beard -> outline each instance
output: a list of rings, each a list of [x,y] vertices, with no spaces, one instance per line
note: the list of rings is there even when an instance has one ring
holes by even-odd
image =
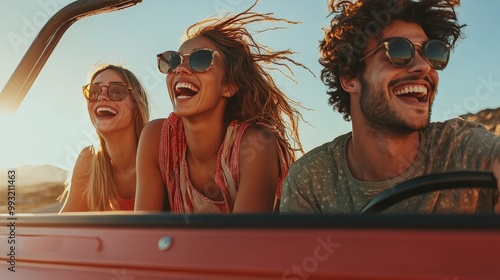
[[[391,135],[398,137],[404,137],[416,131],[420,131],[424,129],[429,125],[431,112],[431,107],[425,121],[415,122],[406,119],[400,113],[395,110],[396,108],[390,106],[389,101],[385,95],[383,88],[377,88],[365,80],[363,75],[360,80],[362,88],[360,98],[360,108],[367,124],[376,134]]]

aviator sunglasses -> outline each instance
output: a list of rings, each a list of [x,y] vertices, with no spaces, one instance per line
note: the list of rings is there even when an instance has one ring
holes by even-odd
[[[107,95],[110,100],[116,101],[120,101],[124,99],[128,94],[130,92],[131,88],[125,84],[120,82],[112,82],[107,85],[102,85],[95,83],[90,83],[82,87],[84,96],[88,101],[97,101],[100,94],[101,94],[104,87],[107,87]]]
[[[198,49],[189,54],[182,54],[178,52],[174,51],[167,51],[157,55],[158,68],[160,72],[166,74],[170,74],[183,63],[185,57],[189,58],[188,59],[189,68],[193,71],[199,73],[204,72],[209,70],[213,64],[215,55],[219,53],[215,50],[207,49]]]
[[[406,38],[398,37],[393,37],[384,40],[373,50],[359,60],[361,61],[373,54],[381,48],[385,47],[386,51],[385,53],[391,64],[397,67],[404,67],[412,61],[415,55],[415,46],[419,47],[418,51],[423,59],[432,67],[437,70],[441,70],[445,68],[449,60],[450,46],[441,40],[428,40],[421,44],[417,43],[414,44]]]

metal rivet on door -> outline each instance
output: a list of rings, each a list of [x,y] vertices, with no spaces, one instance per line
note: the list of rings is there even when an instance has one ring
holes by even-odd
[[[160,251],[164,251],[168,249],[172,246],[173,242],[173,239],[171,237],[167,236],[163,237],[158,241],[158,248]]]

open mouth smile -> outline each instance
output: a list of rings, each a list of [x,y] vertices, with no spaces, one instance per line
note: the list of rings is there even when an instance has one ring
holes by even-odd
[[[105,118],[111,118],[117,115],[118,113],[118,111],[108,106],[98,106],[95,111],[95,112],[98,117]]]
[[[427,87],[423,85],[419,84],[416,84],[412,85],[405,85],[398,87],[393,88],[393,93],[398,97],[412,98],[417,99],[415,100],[419,102],[423,102],[427,103],[428,99],[428,93],[429,91]]]
[[[188,99],[192,97],[197,94],[200,90],[196,85],[190,83],[184,82],[177,82],[179,83],[175,84],[174,90],[175,98],[178,99]]]

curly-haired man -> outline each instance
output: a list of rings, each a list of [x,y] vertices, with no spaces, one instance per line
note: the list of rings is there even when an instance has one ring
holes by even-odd
[[[438,72],[446,67],[452,49],[460,37],[463,26],[458,23],[455,11],[456,1],[434,0],[359,0],[349,5],[348,1],[331,1],[330,5],[332,12],[338,11],[320,44],[322,72],[322,80],[328,88],[329,102],[347,121],[352,121],[352,131],[314,149],[293,164],[285,181],[281,209],[282,213],[298,212],[303,213],[357,213],[369,201],[385,189],[412,178],[427,174],[447,171],[496,169],[495,174],[498,179],[500,172],[496,163],[500,158],[500,138],[486,130],[482,125],[458,119],[437,123],[430,123],[431,109],[438,85]],[[429,193],[408,199],[389,208],[387,212],[406,213],[472,213],[493,211],[498,191],[479,189],[455,189]],[[341,10],[335,2],[342,2]]]

